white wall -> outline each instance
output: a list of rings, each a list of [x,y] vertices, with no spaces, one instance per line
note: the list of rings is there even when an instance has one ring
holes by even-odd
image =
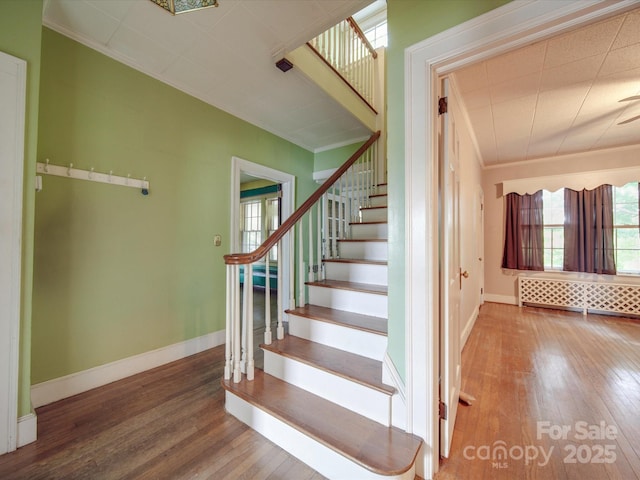
[[[482,181],[485,197],[485,299],[491,301],[500,301],[506,303],[515,303],[516,295],[516,278],[514,274],[500,269],[504,240],[504,203],[501,194],[501,183],[505,180],[601,170],[638,166],[640,162],[640,145],[631,146],[548,158],[498,167],[488,167],[483,170]]]
[[[483,285],[483,274],[479,258],[484,257],[482,250],[479,221],[480,207],[479,203],[481,188],[482,173],[480,159],[470,133],[470,126],[459,102],[455,82],[452,81],[448,104],[452,122],[456,122],[452,134],[452,140],[458,142],[456,147],[460,168],[460,181],[461,269],[469,273],[468,278],[462,280],[460,319],[460,329],[463,343],[466,339],[476,318],[481,300],[480,292]]]

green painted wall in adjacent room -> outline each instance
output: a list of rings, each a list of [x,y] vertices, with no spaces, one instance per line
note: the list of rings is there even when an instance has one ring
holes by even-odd
[[[404,126],[404,50],[414,44],[502,5],[509,0],[387,0],[387,9],[389,44],[387,52],[387,127],[388,141],[387,148],[388,164],[389,218],[389,354],[400,374],[404,377],[405,371],[405,254],[404,241],[405,237],[404,156],[405,131]]]
[[[0,51],[27,61],[27,79],[24,172],[22,251],[22,293],[21,312],[19,382],[18,415],[23,416],[29,414],[31,410],[30,390],[31,382],[31,337],[34,225],[34,208],[35,196],[34,183],[36,163],[38,131],[38,110],[39,94],[42,18],[43,0],[2,0],[3,12],[0,16]]]
[[[299,204],[317,187],[312,180],[313,154],[45,28],[43,34],[38,160],[99,171],[138,178],[146,177],[150,182],[150,195],[144,196],[136,189],[51,176],[44,177],[44,189],[36,199],[32,379],[34,384],[224,329],[225,317],[225,273],[222,255],[229,252],[231,157],[235,156],[296,175],[296,200]],[[214,234],[222,234],[222,247],[213,247]]]

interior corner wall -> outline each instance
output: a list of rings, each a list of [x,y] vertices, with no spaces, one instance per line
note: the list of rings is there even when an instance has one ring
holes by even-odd
[[[458,0],[454,2],[447,0],[387,0],[388,35],[390,40],[386,58],[387,78],[387,140],[389,211],[389,354],[401,377],[405,380],[405,245],[405,171],[404,167],[405,157],[404,87],[405,83],[404,73],[405,69],[404,54],[405,49],[425,39],[507,3],[510,0]]]
[[[43,0],[3,0],[3,12],[0,16],[0,51],[27,61],[27,74],[25,142],[23,200],[22,265],[21,319],[19,349],[20,349],[18,415],[23,416],[31,412],[30,388],[31,384],[31,335],[34,227],[34,214],[35,192],[34,187],[36,163],[38,128],[39,85],[40,77],[42,17]]]
[[[314,158],[314,171],[317,172],[337,168],[344,164],[363,144],[365,142],[359,142],[352,144],[343,146],[315,153]]]
[[[300,204],[317,186],[312,180],[313,154],[48,29],[43,29],[38,152],[38,160],[104,172],[150,180],[150,194],[144,197],[138,189],[44,175],[43,189],[36,198],[33,314],[32,381],[36,384],[224,329],[225,325],[225,272],[223,255],[229,252],[231,158],[237,156],[296,176],[296,204]],[[215,234],[222,234],[222,247],[214,247]]]
[[[501,269],[504,240],[504,203],[501,190],[501,183],[506,180],[593,171],[637,166],[640,155],[640,145],[627,147],[546,158],[522,164],[485,168],[483,172],[483,187],[485,194],[485,292],[488,299],[500,300],[505,303],[517,302],[517,281],[516,272]]]

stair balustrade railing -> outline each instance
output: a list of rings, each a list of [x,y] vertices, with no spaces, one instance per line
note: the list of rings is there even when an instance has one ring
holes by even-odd
[[[339,257],[338,241],[349,237],[349,224],[360,221],[360,208],[368,205],[370,195],[374,194],[378,177],[377,166],[377,141],[380,135],[379,131],[374,134],[340,167],[254,251],[247,253],[232,253],[224,256],[226,267],[226,340],[224,378],[239,382],[244,374],[247,380],[253,380],[255,364],[254,359],[254,335],[253,266],[259,264],[265,265],[265,320],[264,343],[270,344],[272,340],[270,262],[269,253],[277,248],[277,309],[276,338],[284,339],[283,310],[284,294],[288,295],[290,308],[306,305],[306,282],[320,281],[324,279],[323,259]],[[282,257],[285,243],[289,248],[289,271],[284,273]],[[289,292],[282,292],[282,275],[290,275]]]
[[[349,17],[308,42],[307,45],[335,71],[374,111],[375,70],[374,63],[377,57],[377,53],[353,18]]]

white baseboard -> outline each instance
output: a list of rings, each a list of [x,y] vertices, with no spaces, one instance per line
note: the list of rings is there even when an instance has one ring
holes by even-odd
[[[476,321],[478,317],[479,313],[479,306],[476,306],[470,317],[467,321],[465,327],[462,332],[461,337],[461,348],[463,348],[466,343]]]
[[[18,418],[17,431],[17,447],[19,448],[37,440],[37,417],[34,411],[24,416]]]
[[[518,302],[516,296],[490,294],[484,293],[484,301],[487,302],[501,303],[503,304],[518,305]]]
[[[215,332],[137,355],[55,379],[36,384],[31,387],[31,399],[35,408],[90,390],[127,377],[192,355],[225,343],[225,330]]]

